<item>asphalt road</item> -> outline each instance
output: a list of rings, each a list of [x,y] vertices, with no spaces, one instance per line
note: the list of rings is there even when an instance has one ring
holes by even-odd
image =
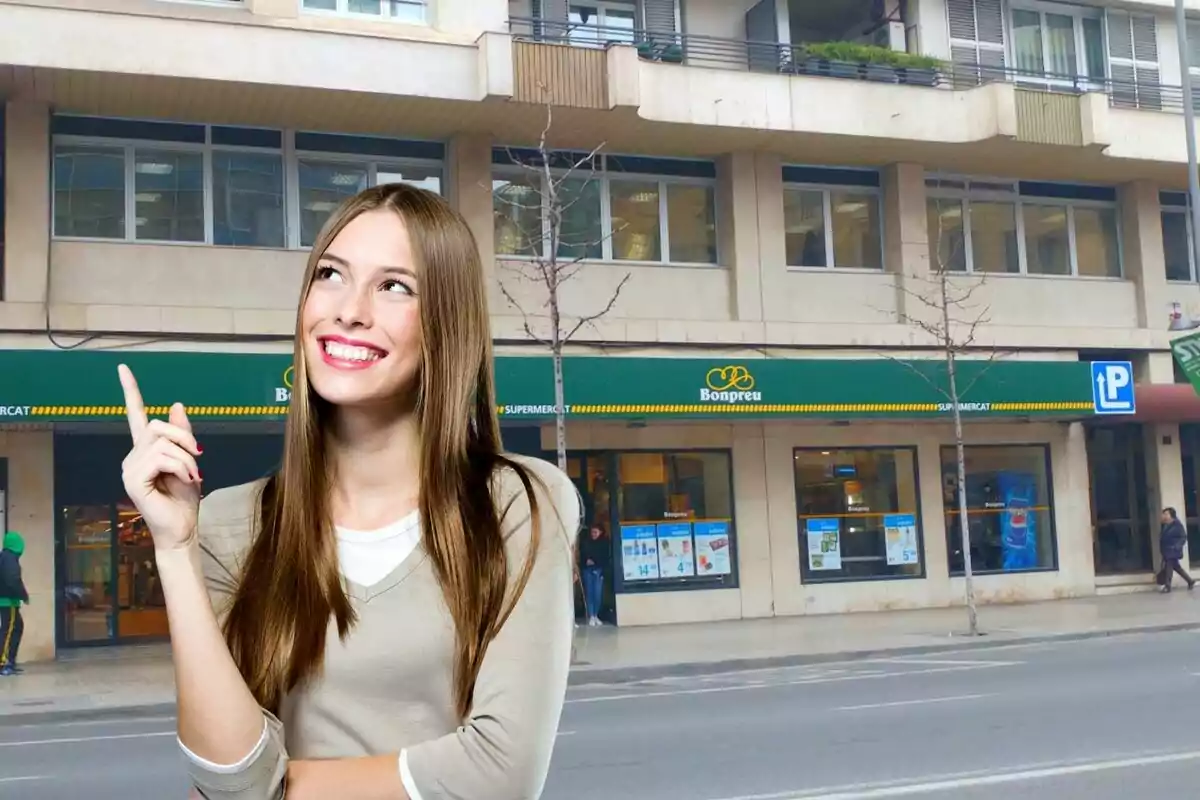
[[[903,797],[956,800],[1123,800],[1135,796],[1196,796],[1200,782],[1200,726],[1194,714],[1200,692],[1200,633],[1168,634],[785,669],[571,689],[546,796],[547,800],[878,800]],[[0,797],[18,800],[97,800],[183,798],[186,794],[170,718],[0,726]]]

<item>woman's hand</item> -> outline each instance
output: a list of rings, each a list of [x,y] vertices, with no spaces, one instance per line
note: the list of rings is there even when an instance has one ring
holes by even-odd
[[[123,390],[133,447],[123,462],[123,481],[126,492],[148,525],[157,551],[175,550],[188,546],[196,536],[201,480],[196,458],[203,452],[194,438],[183,405],[176,403],[170,408],[169,422],[158,420],[149,421],[137,382],[129,368],[122,364],[118,370]]]

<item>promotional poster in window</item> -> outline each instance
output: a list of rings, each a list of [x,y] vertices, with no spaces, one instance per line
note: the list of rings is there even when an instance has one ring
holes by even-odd
[[[1010,571],[1033,569],[1038,566],[1036,516],[1032,511],[1037,503],[1037,483],[1031,474],[1004,471],[996,474],[998,492],[1005,509],[1002,515],[1001,542],[1003,558],[1003,570]]]

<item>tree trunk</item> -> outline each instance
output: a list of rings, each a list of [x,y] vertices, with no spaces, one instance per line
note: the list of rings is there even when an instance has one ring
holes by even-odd
[[[562,348],[560,343],[554,350],[552,359],[554,375],[556,442],[557,465],[562,472],[567,472],[567,453],[565,425],[565,393],[564,388]]]
[[[974,637],[979,635],[977,611],[973,586],[973,567],[972,562],[966,481],[965,452],[961,407],[957,389],[956,360],[952,351],[947,351],[948,376],[955,435],[959,519],[964,568],[965,591],[969,625],[969,635]]]

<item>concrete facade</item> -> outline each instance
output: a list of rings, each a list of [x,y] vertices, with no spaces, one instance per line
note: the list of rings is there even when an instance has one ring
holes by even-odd
[[[1186,187],[1182,115],[1171,111],[1112,107],[1104,93],[1070,95],[1066,114],[1082,133],[1073,146],[1028,138],[1020,87],[1003,81],[963,90],[756,72],[737,64],[673,64],[641,59],[633,46],[614,44],[602,56],[606,108],[564,103],[554,109],[554,146],[589,149],[604,141],[606,152],[714,160],[718,264],[707,266],[591,261],[561,297],[567,315],[585,316],[628,275],[630,279],[613,311],[580,334],[572,352],[597,354],[615,346],[646,356],[744,358],[783,354],[827,358],[936,354],[919,321],[930,311],[914,298],[931,273],[926,179],[940,175],[1000,176],[1008,180],[1067,181],[1116,189],[1122,276],[990,274],[976,297],[989,313],[976,345],[1018,358],[1075,361],[1095,352],[1120,352],[1136,363],[1145,383],[1173,383],[1166,315],[1171,301],[1200,314],[1200,283],[1167,281],[1159,193]],[[0,350],[50,348],[46,333],[93,348],[282,351],[291,335],[306,250],[54,237],[52,113],[276,128],[283,132],[285,158],[293,158],[296,133],[304,130],[445,142],[442,190],[469,221],[492,277],[493,332],[503,351],[528,352],[523,318],[508,305],[501,287],[510,265],[495,255],[491,148],[534,143],[545,121],[545,107],[513,99],[523,77],[508,19],[529,14],[519,1],[429,0],[427,26],[305,12],[299,0],[193,3],[158,0],[0,0],[0,92],[4,105],[4,258],[0,299]],[[829,424],[748,421],[727,424],[665,423],[636,428],[612,423],[571,423],[571,449],[717,448],[732,453],[739,568],[738,589],[618,595],[620,624],[648,624],[953,605],[963,598],[962,581],[949,576],[938,447],[954,442],[948,426],[882,422]],[[807,585],[800,578],[793,447],[916,446],[922,513],[924,578]],[[980,577],[977,592],[984,603],[1085,596],[1097,592],[1087,444],[1080,421],[972,423],[971,443],[1040,443],[1051,449],[1057,570]],[[787,264],[784,167],[795,165],[879,170],[882,270],[807,268]],[[30,540],[25,566],[32,597],[26,632],[28,658],[52,657],[55,649],[54,431],[0,423],[0,458],[8,459],[10,523]],[[1186,505],[1179,424],[1158,422],[1143,429],[1150,508]],[[747,2],[683,2],[684,33],[744,40]],[[950,56],[945,0],[911,3],[917,49],[934,56]],[[1123,3],[1156,17],[1163,84],[1179,82],[1169,2]],[[525,307],[538,307],[537,287],[505,285]]]

